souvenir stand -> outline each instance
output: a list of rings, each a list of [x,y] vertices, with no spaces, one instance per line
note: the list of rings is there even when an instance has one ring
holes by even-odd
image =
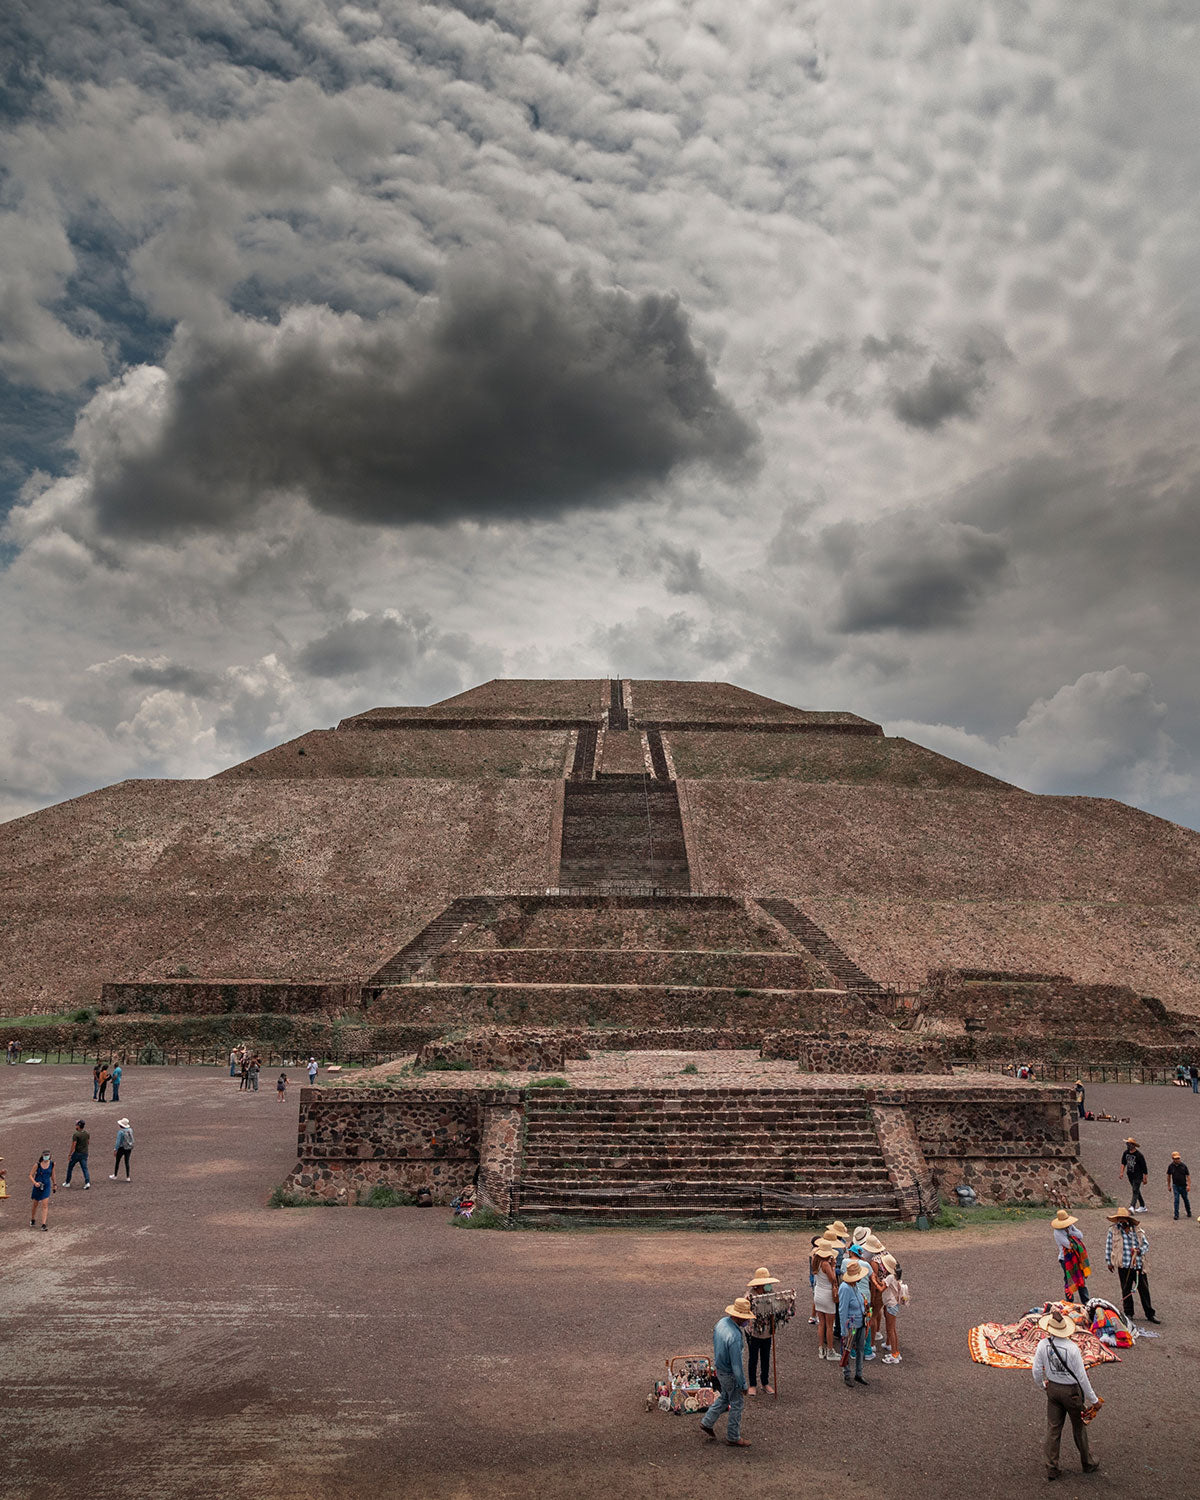
[[[768,1330],[771,1343],[771,1368],[774,1373],[774,1399],[778,1399],[779,1383],[776,1344],[776,1330],[795,1316],[797,1295],[795,1289],[781,1289],[772,1292],[752,1294],[749,1300],[755,1316],[754,1331],[756,1337],[767,1336]]]

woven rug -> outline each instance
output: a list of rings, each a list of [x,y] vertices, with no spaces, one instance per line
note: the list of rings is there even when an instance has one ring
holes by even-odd
[[[1054,1303],[1029,1313],[1013,1324],[986,1322],[972,1328],[968,1335],[970,1355],[974,1362],[1001,1368],[1031,1369],[1038,1344],[1046,1335],[1037,1322],[1046,1311],[1058,1311],[1077,1316],[1078,1309],[1064,1303]],[[1119,1357],[1104,1345],[1096,1335],[1089,1330],[1078,1328],[1073,1338],[1083,1357],[1085,1367],[1119,1361]]]

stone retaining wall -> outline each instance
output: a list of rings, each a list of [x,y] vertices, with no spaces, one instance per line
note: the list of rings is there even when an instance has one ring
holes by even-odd
[[[827,1074],[900,1073],[911,1074],[944,1074],[950,1072],[947,1049],[940,1041],[908,1039],[899,1033],[894,1040],[875,1032],[834,1035],[788,1031],[771,1033],[763,1039],[762,1057],[796,1059],[804,1071]]]

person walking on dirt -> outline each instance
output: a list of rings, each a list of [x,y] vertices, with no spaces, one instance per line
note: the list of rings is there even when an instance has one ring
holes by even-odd
[[[237,1077],[239,1057],[236,1047],[231,1049],[229,1056],[229,1076],[232,1078]]]
[[[1127,1321],[1132,1321],[1134,1313],[1133,1293],[1136,1285],[1146,1321],[1155,1324],[1159,1322],[1152,1304],[1146,1269],[1148,1241],[1144,1231],[1139,1228],[1140,1221],[1124,1207],[1107,1216],[1113,1227],[1107,1233],[1105,1257],[1108,1270],[1114,1271],[1114,1246],[1117,1250],[1116,1266],[1122,1293],[1124,1315]],[[1117,1233],[1120,1237],[1120,1245],[1116,1245]]]
[[[1148,1174],[1148,1165],[1135,1138],[1127,1138],[1125,1142],[1125,1150],[1121,1158],[1121,1176],[1127,1176],[1130,1184],[1130,1198],[1129,1207],[1132,1214],[1140,1207],[1144,1213],[1146,1207],[1141,1189],[1142,1185]]]
[[[1086,1304],[1089,1300],[1085,1279],[1090,1275],[1090,1266],[1085,1245],[1076,1228],[1078,1220],[1060,1208],[1051,1223],[1063,1276],[1066,1300]]]
[[[88,1159],[90,1136],[83,1119],[79,1119],[71,1138],[71,1148],[65,1180],[65,1186],[70,1187],[74,1169],[78,1165],[82,1172],[85,1190],[90,1190],[90,1177],[88,1167]]]
[[[818,1358],[822,1360],[836,1360],[838,1356],[835,1341],[835,1318],[838,1279],[835,1264],[839,1246],[825,1238],[818,1238],[814,1244],[811,1262],[814,1281],[814,1304],[819,1322],[819,1339]]]
[[[240,1077],[239,1086],[239,1091],[246,1091],[249,1087],[249,1072],[250,1064],[248,1054],[243,1053],[240,1059],[239,1068]]]
[[[307,1074],[310,1087],[315,1085],[318,1072],[318,1065],[315,1057],[310,1055],[307,1066]]]
[[[93,1102],[98,1101],[100,1088],[101,1066],[98,1060],[93,1069]]]
[[[732,1446],[747,1447],[751,1444],[740,1436],[740,1427],[747,1384],[744,1371],[743,1332],[755,1319],[748,1297],[741,1297],[725,1308],[725,1314],[714,1327],[714,1364],[721,1392],[700,1422],[701,1434],[708,1439],[715,1439],[715,1423],[728,1410],[726,1443]]]
[[[107,1102],[106,1093],[111,1077],[109,1069],[107,1065],[102,1065],[99,1074],[99,1089],[98,1102]]]
[[[112,1102],[116,1103],[119,1102],[119,1092],[123,1070],[119,1062],[114,1065],[111,1073],[112,1095]]]
[[[1182,1160],[1179,1151],[1174,1151],[1171,1155],[1171,1161],[1167,1169],[1168,1185],[1173,1190],[1174,1206],[1174,1219],[1178,1220],[1181,1199],[1188,1219],[1192,1217],[1189,1194],[1190,1184],[1190,1176],[1188,1167]]]
[[[1078,1118],[1083,1119],[1085,1116],[1085,1096],[1086,1092],[1083,1082],[1077,1079],[1074,1084],[1075,1100],[1077,1107]]]
[[[278,1102],[284,1102],[286,1098],[286,1093],[289,1080],[286,1072],[281,1071],[276,1085]]]
[[[110,1176],[110,1180],[118,1180],[119,1169],[123,1159],[125,1167],[125,1181],[130,1181],[130,1156],[135,1142],[128,1118],[122,1118],[117,1121],[118,1127],[118,1133],[116,1139],[114,1161],[114,1171]]]
[[[1097,1405],[1097,1397],[1088,1379],[1082,1356],[1072,1337],[1076,1325],[1071,1319],[1057,1314],[1049,1314],[1039,1319],[1039,1325],[1048,1335],[1038,1346],[1031,1373],[1036,1388],[1045,1390],[1047,1397],[1046,1431],[1043,1450],[1047,1479],[1053,1481],[1060,1477],[1060,1450],[1062,1429],[1068,1416],[1084,1472],[1095,1472],[1101,1465],[1091,1457],[1086,1426],[1082,1418],[1083,1408]]]
[[[248,1086],[252,1091],[257,1092],[259,1088],[259,1079],[261,1068],[261,1059],[256,1055],[250,1059],[248,1071]]]
[[[43,1151],[38,1161],[30,1171],[29,1178],[32,1186],[31,1197],[31,1214],[30,1227],[35,1229],[37,1208],[41,1205],[43,1231],[48,1230],[48,1212],[50,1197],[58,1189],[55,1177],[55,1165],[50,1151]]]

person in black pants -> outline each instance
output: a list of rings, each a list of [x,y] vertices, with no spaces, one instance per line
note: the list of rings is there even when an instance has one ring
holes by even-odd
[[[771,1336],[771,1321],[769,1317],[757,1316],[748,1331],[749,1356],[748,1394],[756,1394],[759,1385],[767,1394],[775,1394],[770,1382]],[[772,1292],[775,1280],[766,1267],[760,1267],[748,1284],[748,1296],[752,1298],[759,1294]],[[758,1378],[758,1373],[761,1368],[761,1383]]]
[[[1136,1140],[1128,1137],[1125,1143],[1126,1148],[1121,1158],[1121,1176],[1127,1176],[1130,1184],[1130,1197],[1129,1206],[1132,1211],[1140,1207],[1144,1212],[1146,1207],[1140,1187],[1148,1174],[1148,1166]]]
[[[1112,1226],[1107,1234],[1105,1259],[1109,1271],[1117,1270],[1121,1289],[1123,1312],[1127,1320],[1132,1320],[1134,1312],[1133,1294],[1136,1286],[1146,1321],[1155,1324],[1159,1322],[1152,1303],[1146,1268],[1148,1252],[1148,1239],[1139,1226],[1140,1221],[1125,1207],[1107,1216]]]
[[[1180,1202],[1182,1201],[1187,1219],[1192,1217],[1189,1195],[1190,1181],[1189,1170],[1178,1151],[1173,1151],[1171,1157],[1171,1161],[1167,1169],[1168,1183],[1173,1192],[1175,1221],[1179,1219]]]

